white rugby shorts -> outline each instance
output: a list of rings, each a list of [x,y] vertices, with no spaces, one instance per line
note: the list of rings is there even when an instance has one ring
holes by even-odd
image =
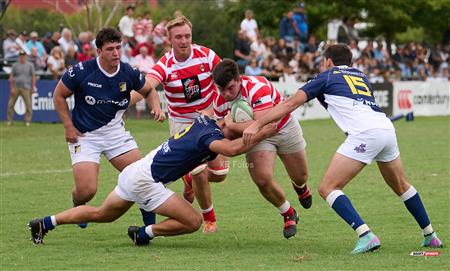
[[[167,199],[175,193],[166,187],[162,182],[155,182],[151,174],[151,169],[150,171],[153,156],[157,153],[154,150],[153,155],[149,155],[129,165],[119,174],[117,186],[115,188],[115,193],[121,198],[125,200],[137,203],[140,208],[150,212],[162,205]]]
[[[338,148],[337,152],[351,158],[362,162],[369,165],[373,160],[381,162],[389,162],[397,158],[400,154],[397,141],[395,130],[387,129],[371,129],[355,135],[348,135],[343,144]]]
[[[99,163],[101,155],[102,153],[109,160],[129,151],[138,148],[137,144],[129,132],[124,130],[115,131],[112,133],[85,133],[84,136],[78,138],[78,143],[68,143],[68,147],[73,165],[80,162],[92,162]]]

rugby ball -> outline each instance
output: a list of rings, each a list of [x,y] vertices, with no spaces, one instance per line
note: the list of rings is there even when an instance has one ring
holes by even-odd
[[[240,122],[245,122],[253,119],[253,110],[251,106],[244,100],[240,99],[232,103],[231,110],[232,121],[239,123]]]

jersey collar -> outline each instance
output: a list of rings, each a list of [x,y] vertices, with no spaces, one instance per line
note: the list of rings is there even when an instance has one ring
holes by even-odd
[[[99,68],[105,76],[110,77],[114,77],[119,72],[120,68],[120,62],[119,64],[116,71],[115,72],[111,74],[105,71],[102,67],[99,62],[99,57],[97,57],[96,60],[97,64]]]

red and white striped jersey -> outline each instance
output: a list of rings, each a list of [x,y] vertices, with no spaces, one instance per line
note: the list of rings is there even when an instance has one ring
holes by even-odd
[[[271,108],[285,99],[279,92],[265,77],[259,76],[241,76],[241,99],[243,99],[249,103],[255,112]],[[217,118],[223,118],[231,109],[232,102],[227,101],[221,96],[219,94],[214,103],[214,112]],[[278,130],[282,128],[291,117],[290,113],[282,118],[277,125]]]
[[[177,122],[193,122],[195,118],[200,115],[195,110],[203,110],[211,105],[218,95],[212,76],[212,70],[221,60],[212,49],[193,44],[191,56],[185,62],[178,62],[175,58],[173,49],[166,53],[156,64],[148,74],[150,76],[156,79],[163,84],[165,94],[167,101],[168,111],[170,118]]]

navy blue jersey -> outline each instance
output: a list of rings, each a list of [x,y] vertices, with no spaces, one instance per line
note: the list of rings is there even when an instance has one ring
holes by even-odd
[[[128,64],[121,62],[118,71],[113,74],[106,73],[100,66],[96,58],[70,67],[61,79],[65,86],[74,93],[75,105],[72,114],[72,120],[76,128],[82,133],[94,131],[108,124],[113,124],[121,121],[123,113],[127,108],[129,103],[131,90],[139,90],[145,85],[145,79],[138,70],[134,69]]]
[[[323,72],[300,88],[308,95],[308,101],[316,97],[326,109],[337,124],[345,133],[352,134],[356,134],[374,128],[393,129],[392,124],[376,103],[373,95],[372,88],[365,74],[357,69],[346,66],[336,66],[324,72]]]
[[[157,182],[161,182],[166,183],[175,181],[201,164],[215,159],[217,155],[209,149],[209,145],[216,140],[222,140],[224,136],[221,130],[214,121],[207,117],[197,117],[191,126],[176,134],[159,146],[151,164],[151,172],[153,179]]]

